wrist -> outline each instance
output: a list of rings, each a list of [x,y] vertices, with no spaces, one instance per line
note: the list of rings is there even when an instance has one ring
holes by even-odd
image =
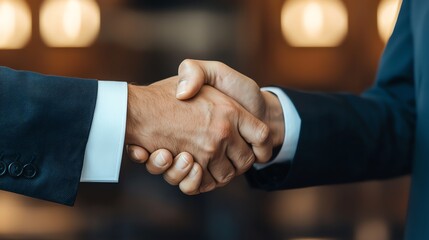
[[[128,84],[128,93],[127,114],[126,127],[125,140],[125,144],[139,144],[139,140],[138,136],[141,130],[138,126],[150,126],[150,123],[148,123],[148,115],[150,115],[150,109],[148,109],[151,105],[147,87],[143,86],[139,86]]]
[[[282,146],[284,140],[285,128],[284,116],[282,107],[280,102],[276,95],[270,92],[265,92],[265,90],[262,94],[265,100],[266,106],[266,111],[265,118],[264,122],[268,125],[270,129],[270,133],[272,138],[274,147]]]

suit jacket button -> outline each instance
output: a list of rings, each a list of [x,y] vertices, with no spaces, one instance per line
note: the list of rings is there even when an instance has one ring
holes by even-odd
[[[30,163],[31,164],[28,164],[24,165],[23,170],[23,174],[22,174],[25,178],[29,178],[30,179],[35,177],[37,173],[37,169],[34,165]]]
[[[22,173],[23,171],[22,164],[16,161],[11,163],[10,162],[8,169],[9,175],[13,177],[19,177]]]
[[[0,161],[0,176],[2,176],[6,173],[7,167],[5,163],[6,162]]]

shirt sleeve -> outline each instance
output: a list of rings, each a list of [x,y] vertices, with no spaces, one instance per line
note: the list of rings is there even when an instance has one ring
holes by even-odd
[[[98,86],[98,92],[94,114],[90,132],[86,148],[81,177],[80,182],[105,182],[113,183],[118,182],[121,163],[124,143],[126,125],[127,103],[128,91],[126,82],[99,81]]]
[[[282,145],[281,149],[278,155],[271,161],[267,163],[263,164],[254,164],[254,167],[258,170],[262,169],[276,163],[282,163],[293,160],[297,147],[300,133],[301,125],[301,119],[294,105],[290,99],[284,91],[278,88],[274,87],[267,87],[260,90],[264,91],[268,91],[272,93],[277,96],[280,102],[283,111],[285,126],[285,138]]]

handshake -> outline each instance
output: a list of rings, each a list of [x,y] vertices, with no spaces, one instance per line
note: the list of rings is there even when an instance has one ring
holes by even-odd
[[[272,93],[261,91],[258,85],[251,79],[223,64],[218,62],[191,60],[185,60],[180,64],[178,75],[147,86],[128,85],[128,109],[125,141],[129,157],[138,163],[145,163],[149,172],[153,174],[163,174],[165,180],[172,185],[178,185],[183,193],[193,195],[209,191],[226,185],[236,176],[243,174],[255,163],[266,163],[271,159],[273,148],[283,144],[285,127],[282,108],[276,96]]]

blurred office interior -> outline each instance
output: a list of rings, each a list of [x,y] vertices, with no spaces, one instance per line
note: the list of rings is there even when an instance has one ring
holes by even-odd
[[[108,80],[118,80],[146,84],[177,74],[177,67],[183,59],[190,58],[222,61],[257,81],[261,86],[274,85],[313,91],[344,91],[358,94],[371,86],[375,78],[379,59],[395,22],[400,0],[144,0],[0,0],[0,65],[23,70],[28,70],[49,74]],[[306,240],[339,239],[372,240],[402,239],[409,191],[409,177],[383,181],[319,187],[269,193],[249,188],[244,177],[239,177],[229,185],[214,192],[190,197],[164,182],[162,177],[149,175],[144,166],[132,163],[124,154],[119,184],[81,184],[76,205],[72,208],[0,191],[0,239],[282,239]]]

